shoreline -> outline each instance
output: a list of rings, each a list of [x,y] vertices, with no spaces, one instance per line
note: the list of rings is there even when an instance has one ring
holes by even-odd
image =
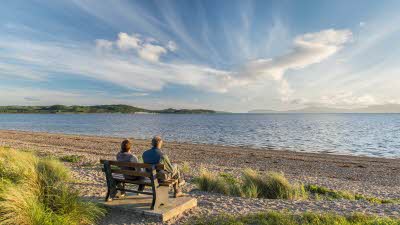
[[[392,160],[400,162],[400,158],[392,157],[372,156],[364,155],[344,154],[340,154],[336,152],[332,152],[328,150],[320,151],[321,152],[315,151],[308,152],[304,150],[290,150],[282,148],[262,147],[255,147],[243,145],[242,146],[228,145],[217,144],[207,143],[202,143],[179,141],[165,141],[171,144],[178,145],[187,145],[204,146],[208,146],[212,148],[230,148],[236,150],[244,149],[247,151],[277,152],[285,154],[304,155],[322,155],[328,157],[330,156],[335,157],[353,158],[355,159],[359,158],[364,159],[373,159]],[[28,134],[49,135],[74,136],[79,136],[91,138],[101,138],[120,139],[122,140],[127,138],[128,139],[141,142],[150,141],[150,139],[143,139],[131,137],[127,137],[107,135],[82,134],[70,133],[52,132],[34,131],[30,131],[14,129],[11,130],[7,129],[0,129],[0,133],[7,132],[15,132]]]
[[[200,168],[205,168],[212,172],[223,172],[238,175],[247,167],[261,172],[272,171],[283,172],[289,181],[320,185],[336,190],[345,190],[369,196],[387,199],[400,199],[400,159],[394,159],[314,153],[307,153],[281,150],[258,150],[241,147],[231,147],[214,145],[166,142],[163,149],[169,156],[172,162],[181,165],[187,162],[192,168],[192,175],[188,176],[187,187],[183,190],[190,195],[198,199],[198,208],[192,212],[184,215],[176,223],[180,223],[193,216],[204,215],[215,215],[221,213],[232,213],[239,214],[269,210],[287,210],[291,212],[311,211],[316,212],[332,212],[343,214],[353,211],[357,211],[373,215],[380,215],[400,218],[400,204],[373,204],[363,201],[333,200],[325,201],[294,201],[279,199],[251,199],[226,196],[198,191],[192,181],[193,174],[197,174]],[[81,182],[73,183],[81,192],[83,196],[91,198],[105,197],[105,181],[104,176],[99,166],[99,159],[114,159],[123,138],[98,136],[60,134],[6,130],[0,130],[0,146],[7,146],[18,149],[31,149],[40,155],[58,157],[69,155],[78,155],[83,157],[85,161],[78,163],[65,163],[72,171],[74,177]],[[111,214],[100,224],[122,224],[126,223],[139,224],[148,224],[151,220],[131,213],[112,210]],[[143,151],[150,148],[150,140],[133,139],[133,154],[140,156]]]
[[[298,177],[334,178],[342,180],[354,179],[358,181],[382,184],[395,184],[400,186],[400,159],[394,159],[373,157],[338,155],[322,153],[310,153],[285,150],[264,150],[241,147],[235,147],[215,145],[166,142],[163,149],[169,156],[172,161],[178,163],[188,162],[197,168],[203,166],[219,171],[231,171],[238,174],[242,169],[249,167],[261,171],[280,171],[297,180],[302,179]],[[7,130],[0,130],[0,145],[26,149],[32,149],[47,154],[67,155],[74,154],[84,156],[89,163],[98,163],[100,159],[113,159],[118,151],[120,143],[124,138],[114,137],[82,135],[62,134]],[[132,152],[139,157],[142,152],[150,148],[150,140],[138,139],[131,139],[133,143]]]

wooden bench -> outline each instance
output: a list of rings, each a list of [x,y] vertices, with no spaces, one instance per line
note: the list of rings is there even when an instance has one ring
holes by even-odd
[[[106,160],[99,160],[104,166],[103,171],[105,173],[108,191],[107,189],[106,201],[112,201],[115,197],[118,191],[126,192],[130,192],[148,195],[153,195],[152,203],[150,208],[151,210],[158,209],[160,205],[165,205],[168,203],[169,195],[169,187],[173,185],[178,181],[173,179],[165,180],[160,181],[157,177],[157,171],[164,170],[164,165],[160,164],[154,165],[142,163],[138,163],[122,162]],[[138,190],[127,189],[125,188],[127,183],[134,184],[139,186]],[[126,179],[124,175],[135,177],[142,177],[142,179]],[[147,192],[143,190],[145,186],[151,186],[151,192]],[[133,170],[129,168],[142,169],[141,171]]]

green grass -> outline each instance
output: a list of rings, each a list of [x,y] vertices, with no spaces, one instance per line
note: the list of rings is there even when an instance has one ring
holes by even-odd
[[[192,171],[191,170],[190,164],[189,163],[185,161],[185,162],[182,163],[180,167],[180,171],[184,174],[186,175],[190,175]]]
[[[64,155],[66,156],[61,156],[59,159],[64,162],[77,163],[82,161],[83,160],[83,156],[75,155]]]
[[[265,213],[258,213],[238,216],[226,215],[221,215],[212,217],[208,216],[195,218],[187,222],[188,225],[254,225],[324,225],[400,225],[400,220],[383,217],[377,217],[360,214],[353,214],[349,216],[345,216],[327,213],[322,214],[316,213],[311,213],[293,214],[277,212],[267,212]]]
[[[317,196],[317,198],[328,199],[337,199],[358,200],[364,200],[373,203],[381,204],[394,203],[400,203],[400,200],[396,199],[382,199],[374,197],[369,197],[364,195],[352,193],[347,191],[333,190],[326,187],[315,185],[306,185],[305,188],[308,192]]]
[[[251,169],[245,169],[240,177],[238,178],[226,173],[212,173],[204,168],[200,170],[200,175],[194,179],[194,181],[199,189],[203,191],[218,193],[226,195],[253,198],[284,199],[308,199],[312,198],[316,200],[330,200],[337,199],[358,200],[362,200],[377,204],[396,203],[400,203],[400,199],[382,199],[374,197],[370,197],[346,191],[334,190],[322,186],[314,185],[292,184],[285,178],[284,174],[275,172],[259,173]]]
[[[195,178],[195,182],[200,190],[234,196],[257,198],[284,199],[302,199],[307,197],[307,193],[305,191],[303,186],[299,184],[290,184],[283,174],[271,172],[264,174],[259,174],[253,170],[249,169],[245,170],[240,178],[237,178],[227,173],[215,174],[201,168],[200,176]]]
[[[58,161],[53,159],[41,159],[30,153],[0,147],[0,225],[6,224],[37,225],[42,224],[46,225],[57,224],[94,224],[100,217],[104,215],[105,211],[94,203],[83,201],[79,196],[78,192],[70,186],[70,171]]]

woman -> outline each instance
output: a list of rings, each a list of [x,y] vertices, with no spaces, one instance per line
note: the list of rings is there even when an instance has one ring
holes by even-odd
[[[132,142],[127,139],[121,143],[121,151],[117,153],[116,157],[117,161],[123,162],[127,162],[138,163],[138,158],[134,155],[131,152]],[[142,179],[142,177],[137,177],[128,175],[124,175],[125,179],[136,180]],[[126,170],[132,170],[141,171],[141,169],[136,169],[132,167],[121,167],[121,169]]]
[[[131,152],[132,142],[127,139],[121,143],[121,148],[120,152],[117,153],[116,157],[117,161],[123,162],[127,162],[138,163],[138,158],[134,155]],[[124,173],[124,177],[125,179],[136,180],[140,180],[144,178],[142,177],[141,177],[126,175]],[[126,170],[134,170],[141,171],[141,169],[136,169],[132,167],[121,167],[121,169]],[[138,191],[143,191],[144,187],[144,185],[139,185],[139,187]],[[121,196],[125,195],[125,192],[121,192]]]

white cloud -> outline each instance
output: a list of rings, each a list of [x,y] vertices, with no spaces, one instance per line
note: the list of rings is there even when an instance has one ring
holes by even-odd
[[[276,80],[280,80],[285,72],[290,69],[301,69],[313,64],[318,63],[332,55],[342,48],[343,45],[351,39],[352,35],[351,31],[347,30],[336,30],[331,29],[313,33],[309,33],[299,36],[294,39],[294,47],[291,52],[285,55],[271,59],[258,59],[248,64],[246,70],[239,75],[247,77],[265,76],[269,76]]]
[[[75,104],[83,97],[80,93],[76,93],[59,91],[49,90],[45,90],[34,88],[28,88],[2,87],[0,90],[0,96],[2,96],[1,101],[1,105],[27,105],[25,104],[32,105],[37,105],[38,103],[46,105],[57,104],[61,102],[64,104]]]
[[[351,92],[342,91],[344,92],[340,92],[322,95],[321,97],[312,100],[303,98],[291,100],[291,104],[303,105],[312,106],[333,107],[338,108],[356,108],[366,106],[384,104],[390,102],[382,99],[377,99],[376,97],[369,94],[355,94]]]
[[[111,50],[113,46],[113,42],[107,40],[101,39],[97,39],[96,41],[95,39],[96,49],[100,50],[104,50],[106,51]]]
[[[145,44],[139,49],[138,50],[138,54],[141,58],[151,62],[158,62],[161,55],[167,53],[167,50],[161,46],[149,44]]]
[[[119,49],[126,51],[127,50],[134,49],[138,49],[140,46],[141,41],[138,35],[133,35],[131,36],[126,33],[121,32],[121,33],[118,34],[118,40],[116,41],[116,45],[117,45]]]
[[[325,95],[321,97],[320,102],[321,104],[331,106],[353,107],[364,106],[373,105],[378,104],[378,101],[372,96],[368,94],[362,95],[356,95],[351,92],[342,92],[337,94],[331,95]]]
[[[175,42],[171,41],[169,41],[167,45],[167,47],[170,51],[175,52],[177,50],[177,46]]]
[[[297,70],[302,69],[313,64],[318,63],[326,59],[340,50],[346,42],[350,41],[352,37],[352,32],[349,30],[337,30],[329,29],[327,30],[323,30],[319,32],[306,34],[298,36],[294,39],[294,46],[291,52],[285,55],[269,59],[259,59],[249,62],[237,75],[238,79],[246,80],[249,82],[254,81],[258,81],[266,79],[271,79],[277,81],[280,87],[279,91],[282,95],[282,100],[288,100],[290,95],[294,91],[292,91],[288,82],[283,77],[286,71],[291,70]]]
[[[134,50],[140,58],[153,63],[158,62],[161,56],[161,55],[165,54],[169,51],[176,51],[177,47],[175,43],[170,40],[166,46],[166,47],[160,45],[154,44],[158,42],[157,40],[151,37],[146,37],[142,38],[141,35],[137,34],[130,35],[121,31],[118,35],[118,39],[115,42],[115,46],[120,50],[125,52],[130,50]],[[98,39],[96,42],[96,48],[104,50],[111,50],[114,43],[113,41]]]

